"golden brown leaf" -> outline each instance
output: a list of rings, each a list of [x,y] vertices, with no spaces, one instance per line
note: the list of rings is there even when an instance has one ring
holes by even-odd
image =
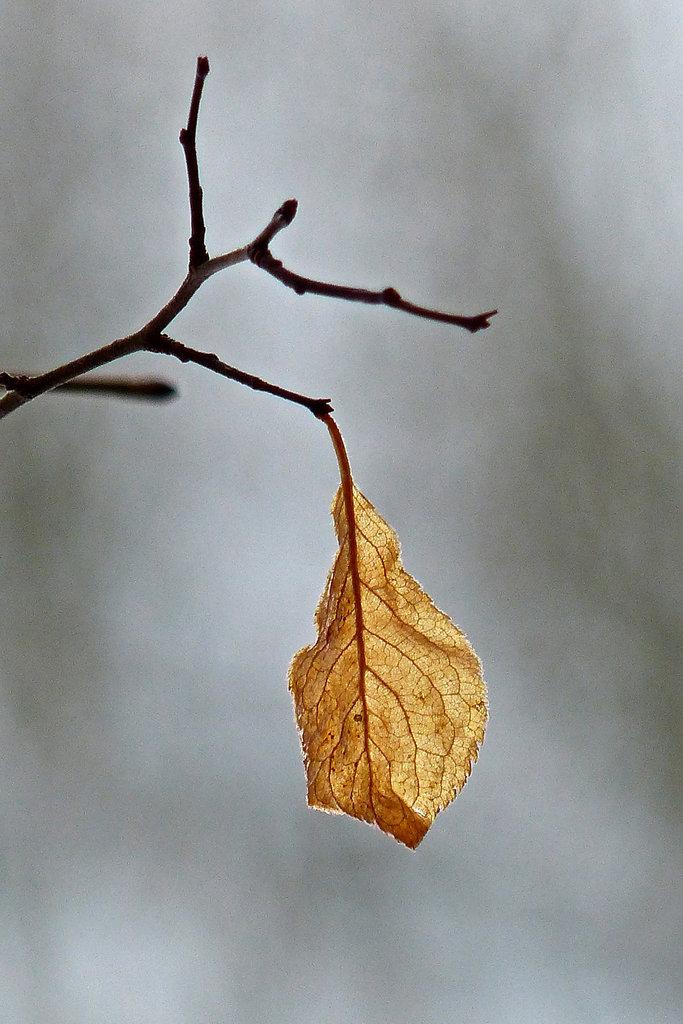
[[[397,535],[352,483],[342,439],[331,417],[325,417],[336,447],[343,480],[332,507],[339,549],[316,613],[317,641],[294,656],[289,677],[304,751],[310,805],[326,811],[343,812],[372,823],[413,849],[419,844],[437,814],[455,797],[466,781],[484,735],[487,713],[486,693],[479,660],[462,632],[437,607],[401,565]]]

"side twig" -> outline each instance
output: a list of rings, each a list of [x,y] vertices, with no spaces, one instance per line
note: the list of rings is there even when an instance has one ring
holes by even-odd
[[[146,350],[172,356],[185,363],[192,362],[227,378],[257,391],[263,392],[307,408],[318,418],[322,418],[330,414],[333,410],[330,400],[325,398],[313,398],[270,383],[256,376],[226,364],[216,354],[198,350],[185,345],[162,333],[156,342],[150,342]]]
[[[376,291],[324,282],[303,276],[288,269],[270,253],[269,245],[276,231],[269,232],[267,228],[249,246],[249,257],[252,263],[267,272],[300,295],[308,293],[374,305],[385,305],[422,318],[434,320],[462,327],[473,333],[489,327],[490,318],[497,314],[497,309],[472,316],[466,316],[434,310],[411,303],[403,299],[397,290],[391,287]],[[292,222],[297,210],[297,200],[289,199],[281,206],[272,219],[271,226],[280,218],[278,230]]]
[[[203,192],[200,184],[196,144],[196,133],[199,108],[205,79],[209,72],[209,62],[207,57],[198,57],[196,73],[187,126],[181,130],[179,138],[185,154],[189,187],[189,196],[191,216],[191,228],[189,264],[190,270],[209,260],[209,255],[205,245],[205,225],[203,215]]]

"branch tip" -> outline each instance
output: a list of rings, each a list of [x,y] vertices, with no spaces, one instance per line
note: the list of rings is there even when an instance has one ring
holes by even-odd
[[[209,60],[207,56],[199,56],[197,60],[197,68],[196,73],[198,77],[205,78],[208,74],[210,70]]]
[[[328,416],[335,411],[330,399],[318,399],[313,402],[309,408],[315,417],[323,421],[326,421]]]
[[[292,222],[297,212],[298,204],[297,199],[288,199],[275,212],[266,228],[251,242],[247,248],[249,259],[258,266],[263,266],[262,261],[274,260],[269,249],[270,244],[275,236]]]
[[[289,199],[283,203],[276,213],[275,216],[280,218],[284,223],[284,226],[288,226],[293,220],[296,215],[298,207],[298,201],[295,199]]]
[[[497,314],[499,310],[495,309],[466,319],[470,320],[470,323],[464,323],[463,326],[472,333],[476,333],[477,331],[487,329],[491,326],[490,322],[490,318]]]
[[[125,378],[101,377],[85,375],[66,382],[54,390],[58,392],[78,392],[86,394],[91,394],[157,401],[163,401],[177,396],[178,392],[176,387],[167,381],[156,378],[138,377]]]

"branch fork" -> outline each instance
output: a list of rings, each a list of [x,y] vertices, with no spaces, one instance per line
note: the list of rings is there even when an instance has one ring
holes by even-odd
[[[135,333],[112,342],[43,374],[31,375],[0,372],[0,387],[7,392],[0,400],[0,419],[47,391],[67,389],[142,398],[163,399],[175,393],[174,386],[154,378],[105,378],[82,375],[135,352],[151,352],[170,355],[184,362],[192,362],[253,389],[265,392],[307,408],[318,418],[324,419],[333,411],[329,399],[313,398],[279,387],[225,363],[215,354],[191,348],[167,336],[164,332],[206,280],[216,273],[242,262],[251,262],[300,295],[307,293],[374,305],[384,305],[415,316],[459,326],[473,333],[488,328],[497,309],[472,316],[452,314],[409,303],[392,287],[376,291],[324,282],[301,275],[289,269],[271,253],[270,246],[277,234],[292,223],[297,211],[297,201],[289,198],[278,208],[265,228],[247,245],[216,257],[210,258],[205,242],[206,231],[196,145],[198,115],[205,80],[210,70],[207,57],[198,57],[197,65],[187,124],[178,136],[186,159],[191,226],[188,273],[173,297],[152,319]]]

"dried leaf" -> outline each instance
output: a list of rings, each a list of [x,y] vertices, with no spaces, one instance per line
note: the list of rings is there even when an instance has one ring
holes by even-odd
[[[326,811],[348,814],[374,824],[411,848],[418,846],[437,814],[455,797],[466,781],[483,739],[487,715],[486,693],[479,660],[462,632],[441,612],[400,563],[398,537],[353,484],[344,451],[347,479],[341,457],[342,483],[332,507],[339,549],[316,613],[317,641],[295,655],[289,673],[304,753],[310,805]]]

